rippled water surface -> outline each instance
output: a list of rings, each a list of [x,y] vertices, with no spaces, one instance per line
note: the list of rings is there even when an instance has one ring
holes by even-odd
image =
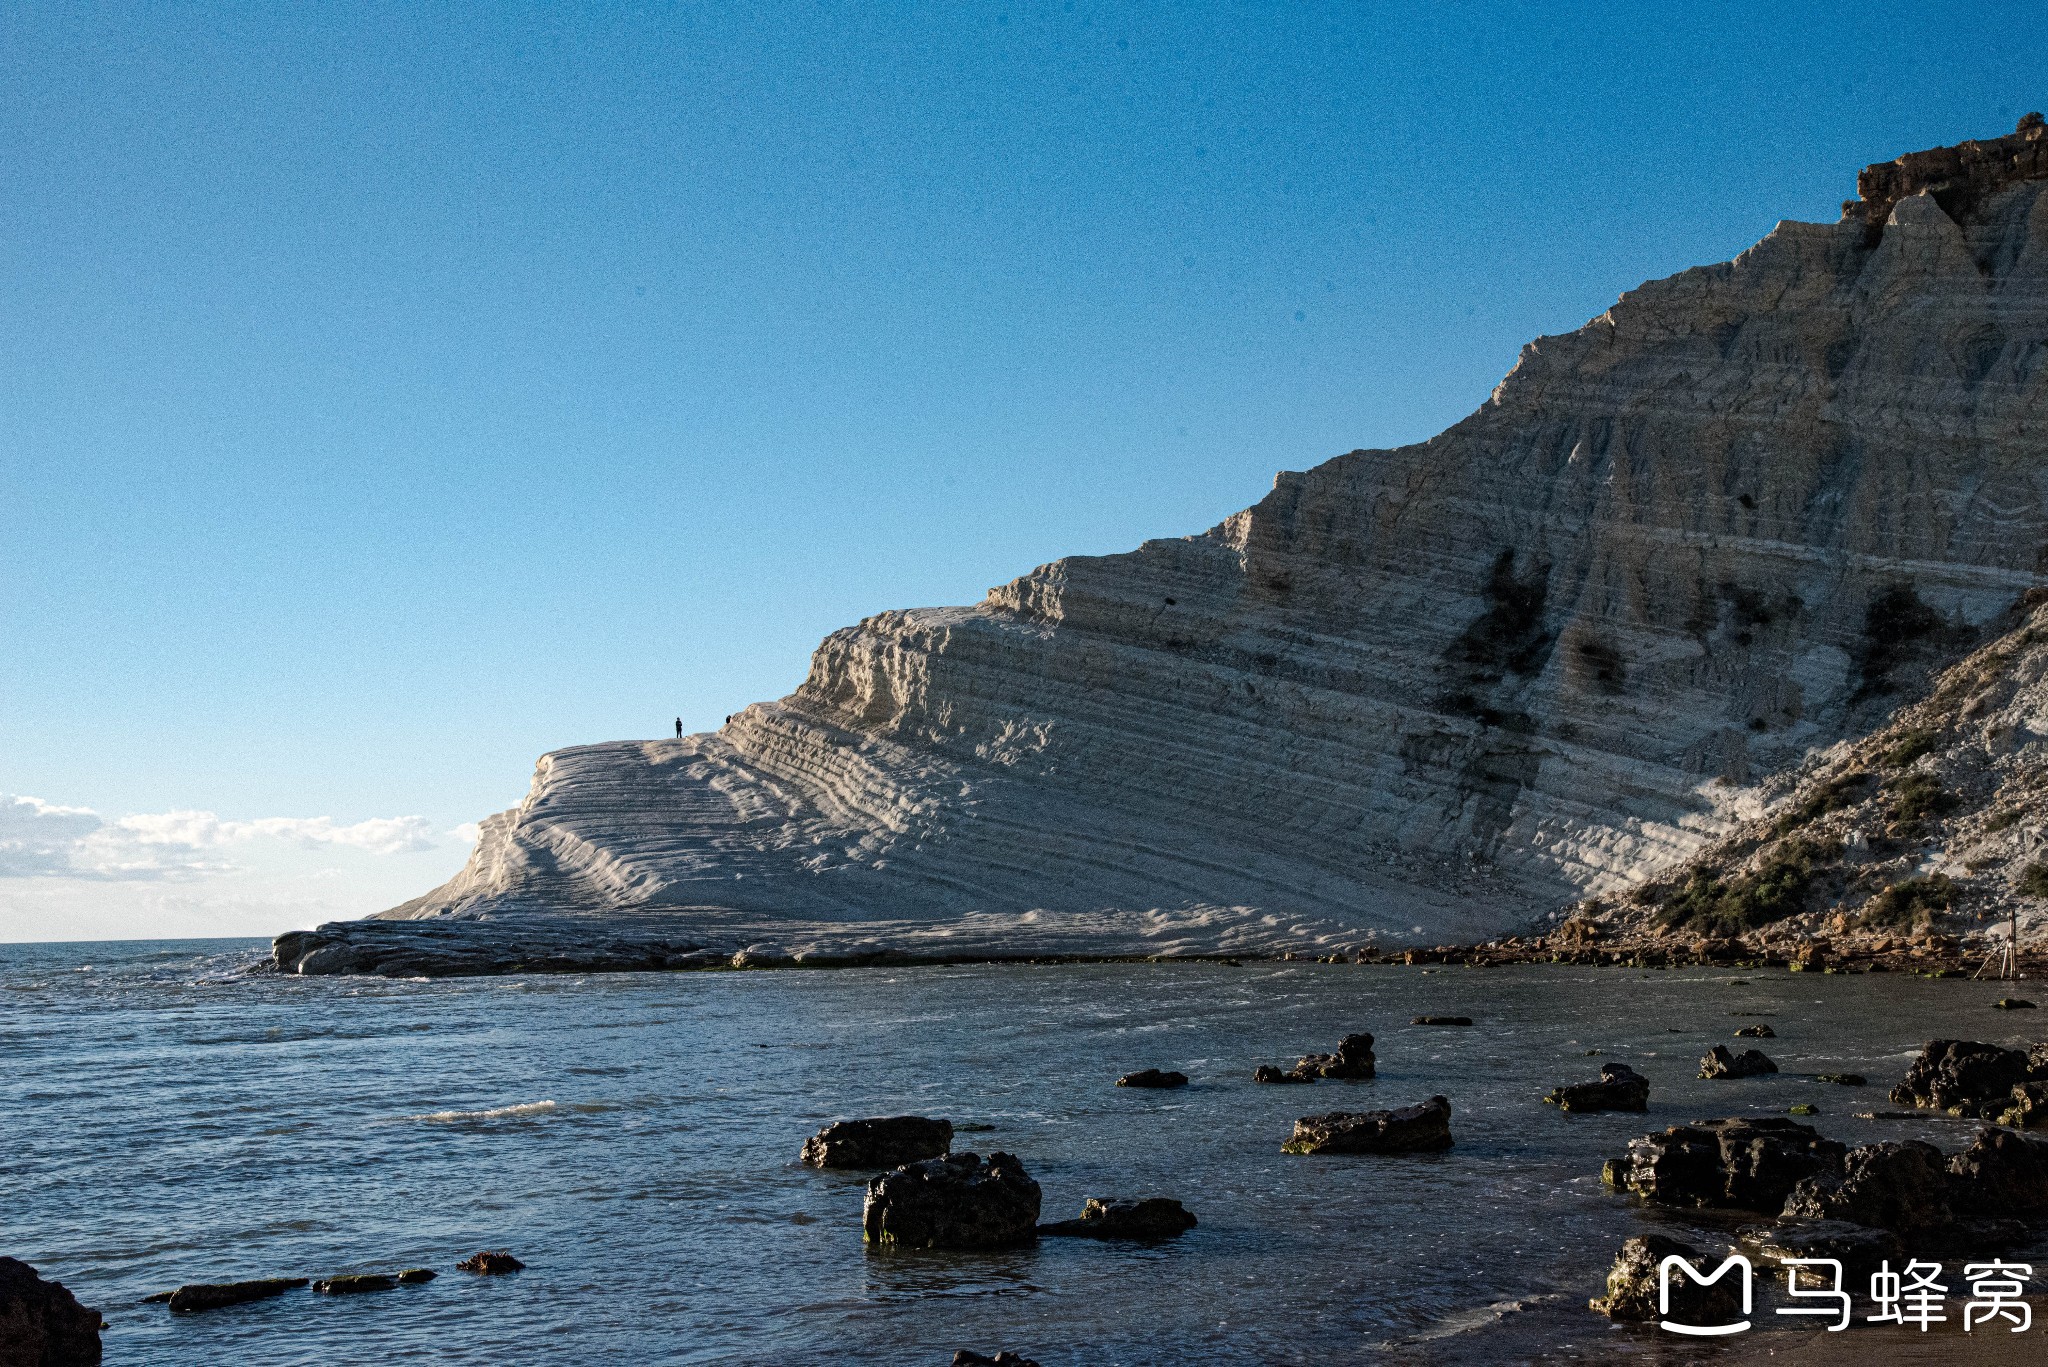
[[[1527,968],[1485,970],[1299,965],[1010,966],[409,981],[283,978],[242,973],[262,944],[213,942],[0,947],[0,1252],[27,1260],[106,1314],[108,1363],[947,1363],[955,1347],[1020,1349],[1047,1364],[1406,1362],[1629,1353],[1640,1342],[1583,1312],[1619,1242],[1653,1218],[1600,1187],[1598,1165],[1634,1135],[1678,1121],[1818,1103],[1822,1130],[1851,1142],[1916,1135],[1956,1148],[1969,1132],[1955,1122],[1860,1120],[1930,1036],[2028,1040],[2031,1019],[1989,1011],[1990,985],[1885,977]],[[794,1161],[803,1138],[831,1118],[909,1112],[952,1117],[958,1148],[1015,1152],[1044,1187],[1046,1219],[1076,1215],[1085,1195],[1176,1195],[1201,1217],[1189,1236],[1154,1248],[1059,1240],[1002,1255],[870,1254],[860,1240],[862,1176],[811,1171]],[[1453,1101],[1456,1148],[1430,1157],[1285,1157],[1278,1150],[1297,1114],[1408,1104],[1440,1091]],[[177,1319],[141,1297],[188,1281],[384,1270],[438,1267],[434,1283],[346,1299],[306,1293]],[[1605,1059],[1626,1059],[1654,1081],[1650,1116],[1564,1116],[1538,1099],[1552,1084],[1591,1077]],[[1255,1087],[1249,1072],[1363,1029],[1379,1036],[1377,1081]],[[1763,1044],[1787,1075],[1737,1083],[1694,1080],[1699,1054],[1759,1019],[1779,1033]],[[493,1279],[452,1272],[454,1261],[483,1247],[512,1249],[529,1270]],[[1195,1084],[1175,1093],[1115,1089],[1118,1073],[1146,1066],[1183,1069]],[[1871,1075],[1862,1091],[1818,1084],[1793,1074],[1844,1070]],[[1472,1015],[1472,1029],[1409,1027],[1420,1013]]]

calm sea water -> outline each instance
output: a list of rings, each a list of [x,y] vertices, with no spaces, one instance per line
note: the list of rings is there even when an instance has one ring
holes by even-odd
[[[2030,1020],[1988,1010],[1991,986],[1905,978],[1541,968],[1436,970],[1308,965],[1023,966],[403,981],[246,976],[260,942],[0,946],[0,1253],[24,1258],[106,1314],[108,1363],[947,1363],[955,1347],[1018,1349],[1052,1367],[1085,1364],[1489,1361],[1629,1357],[1646,1342],[1583,1311],[1621,1240],[1657,1219],[1601,1188],[1598,1163],[1653,1126],[1815,1101],[1822,1130],[1852,1142],[1915,1135],[1956,1147],[1969,1131],[1951,1122],[1862,1121],[1923,1040],[1939,1035],[2025,1041]],[[1176,1195],[1201,1217],[1196,1231],[1157,1248],[1062,1240],[1003,1254],[870,1254],[861,1243],[862,1179],[797,1164],[802,1139],[831,1118],[905,1112],[948,1116],[965,1128],[955,1147],[1015,1152],[1044,1187],[1046,1219],[1075,1215],[1086,1195]],[[1297,1114],[1407,1104],[1437,1091],[1452,1098],[1457,1148],[1441,1156],[1312,1158],[1278,1152]],[[140,1298],[187,1281],[386,1270],[413,1264],[442,1270],[434,1283],[354,1298],[287,1297],[179,1319]],[[1860,1092],[1798,1079],[1697,1082],[1698,1055],[1758,1019],[1779,1032],[1763,1045],[1786,1070],[1867,1072],[1875,1085]],[[1627,1060],[1653,1079],[1651,1115],[1570,1117],[1538,1101],[1552,1084],[1593,1076],[1606,1058]],[[1379,1036],[1377,1081],[1262,1088],[1248,1074],[1364,1028]],[[497,1279],[453,1273],[454,1261],[484,1247],[512,1249],[529,1270]],[[1115,1076],[1143,1066],[1180,1068],[1196,1080],[1183,1092],[1117,1090]],[[1422,1012],[1473,1015],[1473,1029],[1408,1027]]]

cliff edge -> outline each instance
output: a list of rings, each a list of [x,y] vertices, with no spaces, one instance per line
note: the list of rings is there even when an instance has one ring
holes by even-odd
[[[992,591],[979,606],[887,612],[827,637],[795,694],[746,708],[715,734],[575,747],[542,757],[525,802],[486,821],[470,865],[445,886],[374,918],[280,938],[277,963],[298,971],[463,971],[482,965],[697,962],[751,948],[757,960],[1309,951],[1488,938],[1579,898],[1617,895],[1697,856],[1765,810],[1774,780],[1881,726],[2048,580],[2048,160],[2038,115],[2009,137],[1916,154],[1866,169],[1840,224],[1784,223],[1737,259],[1644,284],[1574,333],[1535,340],[1479,411],[1429,441],[1280,474],[1267,498],[1206,532],[1112,556],[1058,560]]]

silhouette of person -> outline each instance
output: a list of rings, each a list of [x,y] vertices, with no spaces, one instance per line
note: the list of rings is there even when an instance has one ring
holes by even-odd
[[[675,732],[676,738],[680,739],[683,734],[683,724],[681,718],[677,717],[675,721]]]

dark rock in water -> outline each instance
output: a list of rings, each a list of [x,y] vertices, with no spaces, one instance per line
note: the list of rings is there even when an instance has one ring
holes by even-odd
[[[1798,1103],[1787,1108],[1787,1115],[1806,1117],[1820,1114],[1819,1107],[1810,1103]]]
[[[480,1274],[493,1275],[510,1273],[522,1270],[526,1265],[507,1251],[479,1251],[456,1265],[458,1270]]]
[[[2029,1080],[2030,1056],[2020,1051],[1975,1041],[1937,1040],[1930,1042],[1909,1068],[1904,1081],[1890,1091],[1890,1100],[1897,1104],[1939,1110],[1958,1116],[1981,1116],[2002,1111],[2009,1103],[2014,1086]]]
[[[393,1276],[386,1274],[350,1274],[312,1282],[312,1289],[317,1293],[331,1295],[356,1294],[393,1289],[397,1283]]]
[[[1839,1171],[1846,1146],[1822,1137],[1815,1129],[1781,1117],[1724,1118],[1671,1128],[1630,1141],[1627,1187],[1645,1199],[1666,1206],[1744,1209],[1776,1213],[1802,1178]]]
[[[1122,1087],[1161,1089],[1184,1087],[1190,1082],[1186,1074],[1176,1071],[1162,1071],[1152,1067],[1140,1071],[1124,1075],[1117,1080],[1116,1085]]]
[[[98,1311],[80,1305],[73,1294],[58,1282],[42,1280],[34,1268],[13,1258],[0,1257],[0,1367],[95,1367],[103,1360],[100,1333],[102,1318]]]
[[[1032,1241],[1042,1200],[1040,1188],[1013,1155],[993,1152],[985,1162],[970,1152],[908,1164],[869,1181],[864,1210],[864,1237],[870,1244],[918,1248],[967,1249],[1007,1247]]]
[[[1884,1142],[1849,1149],[1838,1172],[1817,1173],[1800,1181],[1788,1197],[1781,1214],[1786,1220],[1842,1220],[1910,1235],[1946,1228],[1956,1219],[1949,1200],[1950,1184],[1942,1153],[1932,1145],[1920,1141]]]
[[[1613,1189],[1625,1189],[1631,1161],[1625,1157],[1609,1158],[1603,1161],[1601,1175],[1603,1184]]]
[[[1824,1083],[1854,1087],[1862,1087],[1868,1085],[1868,1080],[1864,1075],[1853,1073],[1824,1073],[1815,1075],[1815,1080]]]
[[[1316,1076],[1290,1070],[1284,1070],[1272,1065],[1260,1065],[1254,1070],[1253,1079],[1255,1083],[1266,1084],[1305,1084],[1314,1082]]]
[[[1411,1020],[1411,1025],[1422,1026],[1470,1026],[1474,1023],[1471,1018],[1462,1016],[1425,1015],[1416,1017]]]
[[[946,1154],[954,1129],[947,1119],[910,1116],[834,1121],[804,1142],[801,1156],[804,1164],[824,1168],[892,1168]]]
[[[1375,1077],[1376,1059],[1373,1051],[1374,1037],[1369,1033],[1361,1032],[1348,1035],[1341,1040],[1335,1053],[1308,1054],[1300,1058],[1292,1071],[1295,1080],[1311,1081],[1318,1077],[1340,1080],[1360,1080]]]
[[[952,1361],[952,1367],[1039,1367],[1038,1363],[1013,1352],[1000,1351],[993,1356],[986,1356],[971,1350],[957,1350]]]
[[[1040,1226],[1037,1232],[1041,1237],[1084,1237],[1110,1239],[1156,1239],[1180,1235],[1197,1224],[1196,1217],[1177,1200],[1166,1198],[1126,1199],[1089,1197],[1079,1218]]]
[[[411,1268],[400,1271],[396,1276],[396,1280],[401,1284],[420,1284],[434,1280],[438,1274],[433,1270],[426,1268]]]
[[[1677,1256],[1690,1262],[1703,1276],[1714,1270],[1698,1249],[1662,1234],[1650,1234],[1626,1239],[1606,1281],[1606,1295],[1589,1301],[1589,1308],[1622,1322],[1651,1322],[1667,1318],[1700,1325],[1722,1324],[1739,1318],[1740,1300],[1733,1272],[1707,1285],[1698,1285],[1680,1272],[1671,1278],[1669,1316],[1661,1309],[1660,1270],[1665,1257]]]
[[[1624,1063],[1609,1063],[1602,1066],[1600,1081],[1566,1085],[1555,1089],[1544,1098],[1547,1103],[1557,1105],[1566,1112],[1619,1111],[1646,1112],[1650,1081]]]
[[[1992,1005],[1994,1009],[2006,1010],[2037,1009],[2036,1003],[2024,998],[2007,997],[1996,1000]]]
[[[1723,1045],[1716,1045],[1702,1058],[1699,1079],[1737,1079],[1776,1073],[1778,1070],[1774,1062],[1760,1051],[1754,1049],[1746,1050],[1740,1055],[1733,1054]]]
[[[1948,1158],[1947,1167],[1951,1182],[1951,1199],[1959,1214],[1972,1218],[1993,1218],[2048,1213],[2048,1141],[2004,1129],[1988,1128],[1979,1132],[1970,1147]]]
[[[1840,1220],[1788,1221],[1774,1225],[1745,1227],[1737,1236],[1764,1256],[1775,1259],[1833,1259],[1843,1263],[1846,1287],[1866,1287],[1868,1276],[1887,1260],[1900,1261],[1908,1255],[1905,1245],[1897,1233]],[[1822,1270],[1801,1269],[1802,1285],[1829,1287],[1833,1282]]]
[[[310,1284],[307,1277],[258,1279],[216,1284],[186,1284],[162,1297],[173,1313],[194,1313],[273,1297]]]
[[[1440,1151],[1454,1145],[1449,1123],[1451,1104],[1440,1094],[1412,1107],[1357,1113],[1336,1112],[1297,1119],[1292,1138],[1283,1145],[1283,1152],[1291,1154],[1354,1154]]]
[[[1767,1024],[1757,1024],[1738,1029],[1734,1035],[1739,1038],[1775,1038],[1775,1032],[1772,1027]]]

